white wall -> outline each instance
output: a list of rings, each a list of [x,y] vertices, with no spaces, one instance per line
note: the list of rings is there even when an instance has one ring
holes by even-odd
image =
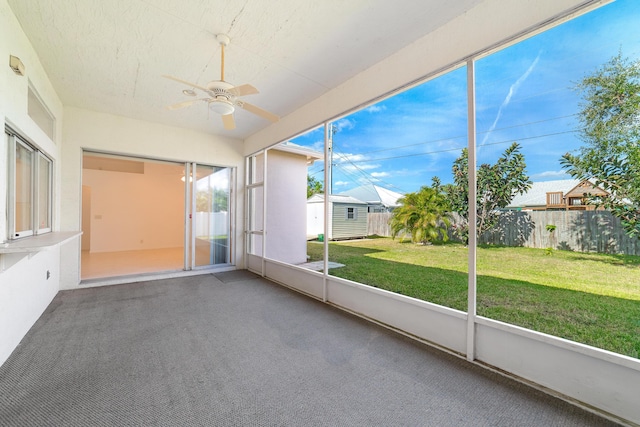
[[[298,264],[306,262],[307,249],[306,244],[306,214],[307,166],[306,157],[300,155],[269,149],[267,157],[267,219],[266,228],[267,232],[266,251],[268,258],[292,264]]]
[[[554,17],[585,3],[585,0],[524,0],[520,1],[486,0],[428,35],[418,40],[299,109],[245,140],[245,154],[250,154],[299,134],[304,131],[375,100],[384,95],[466,60],[471,55],[508,40],[528,29],[536,28]]]
[[[44,311],[57,293],[60,280],[60,248],[56,247],[50,250],[38,252],[31,257],[22,255],[3,255],[7,257],[17,257],[17,262],[6,270],[0,273],[0,365],[5,361],[24,336]],[[49,279],[46,278],[49,271]]]
[[[325,234],[324,225],[324,205],[323,201],[321,202],[317,202],[307,203],[307,236],[316,236],[319,234]]]
[[[182,162],[195,161],[200,163],[238,168],[237,181],[232,190],[237,197],[232,198],[237,201],[235,220],[235,235],[236,241],[234,257],[236,265],[243,265],[243,248],[242,241],[244,187],[244,158],[242,154],[242,142],[236,139],[220,137],[184,129],[71,107],[66,107],[63,134],[62,158],[64,163],[62,178],[62,188],[61,229],[66,230],[78,230],[81,226],[81,166],[83,149],[149,158]],[[63,289],[72,289],[78,287],[79,279],[60,284]],[[92,231],[92,246],[97,238]],[[75,269],[79,272],[79,258]],[[94,219],[96,214],[95,208],[92,212]]]
[[[307,229],[306,216],[307,163],[306,156],[274,149],[267,151],[267,179],[266,183],[267,193],[266,250],[266,256],[270,259],[292,264],[298,264],[306,262],[307,249],[306,244]],[[261,189],[256,189],[254,201],[256,228],[261,228],[263,213],[263,195]],[[261,154],[256,157],[256,182],[262,181],[264,158]],[[262,249],[260,245],[256,245],[252,253],[256,255],[262,255]]]
[[[7,239],[6,209],[7,169],[7,148],[4,133],[4,124],[9,124],[54,161],[54,194],[60,194],[60,145],[63,111],[62,105],[49,80],[35,52],[7,4],[5,0],[0,0],[0,122],[2,126],[2,137],[0,141],[0,243]],[[36,253],[30,256],[26,253],[12,254],[0,254],[0,364],[3,363],[44,310],[58,291],[60,282],[60,260],[62,248],[56,247],[49,251]],[[56,119],[55,143],[32,121],[27,112],[28,83],[30,81]],[[25,65],[25,76],[18,76],[8,66],[9,54],[19,57]],[[59,200],[55,199],[53,209],[53,229],[57,230],[60,224],[59,207]],[[47,280],[47,270],[51,274]]]
[[[90,252],[103,252],[183,247],[184,243],[184,191],[185,183],[180,179],[184,166],[145,162],[143,174],[87,169],[83,169],[83,187],[88,186],[91,190],[90,234],[91,238],[90,245]]]

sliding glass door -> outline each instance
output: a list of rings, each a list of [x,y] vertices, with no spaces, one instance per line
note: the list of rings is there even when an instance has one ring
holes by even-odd
[[[192,220],[189,245],[191,257],[191,264],[186,268],[193,268],[230,263],[230,191],[231,169],[222,167],[200,165],[194,163],[190,165],[192,178],[191,195],[191,202],[187,208],[193,213],[188,216]]]
[[[231,191],[234,174],[234,168],[115,155],[86,151],[83,156],[82,196],[82,250],[81,279],[86,280],[120,276],[210,268],[232,263],[231,221],[232,215]],[[43,227],[47,225],[45,220],[37,222]]]

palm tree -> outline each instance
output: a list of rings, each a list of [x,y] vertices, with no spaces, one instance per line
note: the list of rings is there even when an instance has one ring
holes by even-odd
[[[425,243],[439,240],[444,241],[448,241],[448,235],[447,230],[451,223],[448,204],[444,195],[436,189],[426,186],[422,186],[418,192],[406,194],[403,198],[399,200],[400,206],[393,210],[393,214],[390,220],[391,233],[393,238],[400,234],[410,234],[412,242],[419,243],[417,242]]]

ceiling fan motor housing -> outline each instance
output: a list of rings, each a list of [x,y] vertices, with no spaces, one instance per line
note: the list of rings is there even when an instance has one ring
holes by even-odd
[[[208,83],[206,87],[210,93],[210,95],[216,99],[223,97],[229,101],[233,101],[235,97],[228,91],[234,87],[230,84],[224,81],[213,81]]]
[[[235,110],[234,104],[235,96],[231,94],[228,90],[234,86],[224,81],[214,81],[207,84],[207,88],[210,94],[213,98],[209,103],[210,110],[218,114],[223,115],[232,114]]]

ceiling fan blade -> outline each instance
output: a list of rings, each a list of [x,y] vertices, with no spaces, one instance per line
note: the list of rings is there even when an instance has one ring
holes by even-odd
[[[255,87],[249,84],[246,84],[238,86],[228,89],[228,92],[236,96],[243,96],[247,95],[258,94],[259,92]]]
[[[221,115],[224,127],[227,130],[232,130],[236,128],[235,122],[233,114],[230,114],[226,115]]]
[[[197,88],[208,93],[208,89],[207,88],[178,78],[172,76],[166,75],[161,76],[163,77],[187,85],[192,87]]]
[[[272,122],[276,122],[279,121],[279,117],[276,115],[256,106],[243,101],[238,101],[237,104],[240,107],[250,112],[268,120]]]
[[[207,98],[201,98],[199,99],[195,99],[182,102],[172,105],[166,107],[167,109],[172,110],[176,110],[182,108],[187,107],[199,101],[207,100]]]

